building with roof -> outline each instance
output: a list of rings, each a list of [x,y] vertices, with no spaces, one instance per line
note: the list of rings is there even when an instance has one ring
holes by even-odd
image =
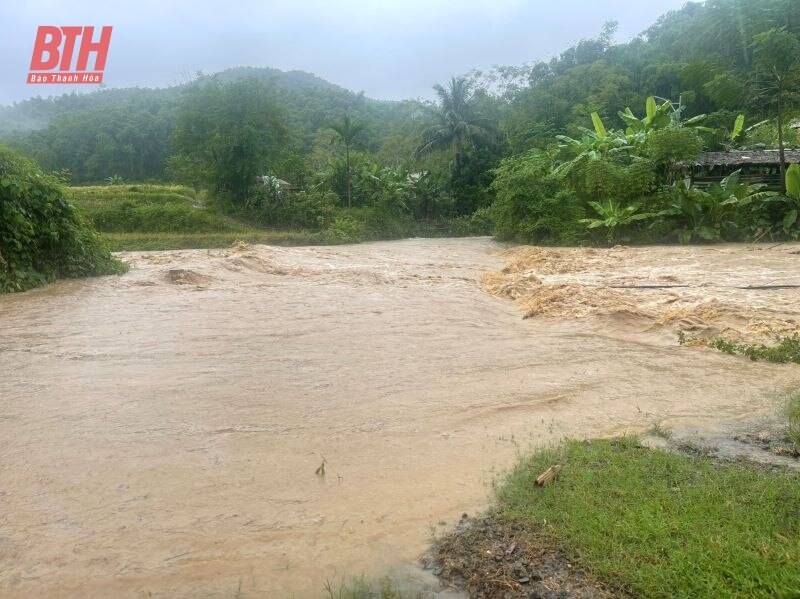
[[[777,190],[782,190],[782,183],[780,175],[780,166],[779,149],[763,149],[761,150],[739,150],[723,152],[702,152],[695,161],[684,165],[685,170],[692,186],[703,188],[707,187],[714,183],[718,183],[736,170],[742,170],[741,181],[752,184],[760,183],[767,185],[768,189]],[[786,166],[795,163],[800,164],[800,149],[786,149],[784,153]]]

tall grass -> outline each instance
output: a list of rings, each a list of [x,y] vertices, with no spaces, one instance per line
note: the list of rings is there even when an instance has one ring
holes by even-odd
[[[190,249],[223,248],[228,247],[237,242],[288,246],[311,245],[320,245],[324,243],[318,233],[299,231],[265,231],[252,229],[239,232],[209,233],[167,233],[155,232],[145,233],[141,232],[127,233],[107,233],[102,234],[112,251],[151,251],[177,249]]]
[[[227,247],[237,241],[284,245],[314,245],[351,243],[411,237],[454,237],[488,233],[484,223],[469,218],[445,219],[435,222],[419,222],[372,208],[334,209],[324,227],[294,228],[276,230],[266,229],[243,217],[247,212],[232,217],[215,203],[206,202],[204,197],[187,186],[146,184],[72,187],[68,193],[73,202],[108,242],[113,251],[156,250]]]
[[[69,196],[98,231],[105,233],[126,233],[130,234],[167,233],[196,234],[249,232],[251,228],[205,205],[190,187],[173,185],[125,185],[121,186],[96,186],[74,187],[69,190]]]

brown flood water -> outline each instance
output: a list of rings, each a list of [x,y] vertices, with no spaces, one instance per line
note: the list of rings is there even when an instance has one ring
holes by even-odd
[[[675,343],[675,324],[650,310],[582,309],[573,316],[555,310],[524,321],[515,303],[482,290],[480,278],[510,262],[500,246],[486,239],[400,241],[331,248],[237,247],[229,250],[128,253],[132,271],[123,277],[62,282],[23,294],[0,296],[0,597],[320,597],[325,580],[417,560],[432,532],[487,504],[495,477],[512,464],[517,452],[564,437],[609,435],[649,428],[654,423],[699,426],[704,422],[750,418],[774,409],[775,397],[800,381],[800,368],[757,363]],[[727,307],[739,301],[765,308],[775,297],[782,317],[798,302],[797,289],[739,293],[720,287],[727,280],[798,280],[798,246],[763,248],[718,245],[714,248],[659,248],[620,250],[629,260],[590,255],[591,268],[547,271],[548,260],[512,272],[569,279],[569,298],[581,292],[582,307],[613,270],[654,280],[661,276],[711,282],[693,301],[719,300]],[[652,305],[654,291],[646,289],[647,301],[626,296],[633,305]],[[325,456],[326,477],[314,475]]]

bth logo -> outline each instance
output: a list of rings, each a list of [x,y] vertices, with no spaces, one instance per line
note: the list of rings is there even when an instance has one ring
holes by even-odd
[[[28,83],[35,84],[42,83],[101,84],[112,33],[112,26],[103,26],[98,41],[93,41],[94,27],[66,26],[62,27],[50,26],[39,26],[37,33],[28,76]],[[88,69],[90,55],[94,55],[93,70]],[[73,70],[73,62],[76,46],[78,46],[77,56]]]

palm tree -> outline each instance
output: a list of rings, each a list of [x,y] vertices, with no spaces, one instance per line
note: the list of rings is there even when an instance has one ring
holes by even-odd
[[[338,139],[344,144],[346,160],[347,190],[347,198],[348,208],[352,207],[352,183],[350,157],[350,149],[354,143],[356,138],[364,129],[364,124],[353,121],[347,112],[340,122],[331,125],[330,128],[338,135]]]
[[[415,153],[419,156],[431,151],[453,148],[455,152],[456,171],[462,164],[464,146],[468,144],[472,146],[477,138],[488,135],[490,127],[487,121],[476,114],[474,108],[474,97],[469,82],[461,77],[452,77],[447,89],[437,83],[434,87],[439,99],[438,105],[432,112],[436,122],[423,133],[424,141]]]

